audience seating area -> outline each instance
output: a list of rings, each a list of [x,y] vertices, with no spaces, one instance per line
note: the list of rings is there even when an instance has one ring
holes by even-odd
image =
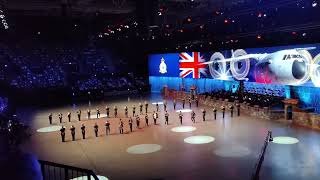
[[[89,44],[77,47],[65,45],[36,42],[21,41],[10,44],[0,44],[0,67],[1,74],[5,74],[5,76],[0,76],[0,81],[7,83],[10,86],[19,89],[49,89],[69,87],[75,92],[80,91],[96,90],[111,91],[118,90],[137,89],[148,86],[147,78],[140,75],[135,75],[140,72],[132,72],[133,70],[128,67],[126,59],[114,55],[96,44],[93,38]],[[117,60],[114,58],[120,58]]]

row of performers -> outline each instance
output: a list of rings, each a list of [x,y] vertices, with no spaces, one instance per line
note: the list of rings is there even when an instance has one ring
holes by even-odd
[[[48,117],[49,121],[49,125],[53,123],[53,115],[51,112]],[[110,117],[110,109],[107,105],[105,109],[106,111],[106,117]],[[139,103],[139,109],[140,115],[143,114],[143,104],[141,103]],[[114,117],[118,117],[118,110],[117,106],[114,106]],[[101,114],[99,108],[96,108],[96,118],[100,118]],[[62,113],[58,113],[59,122],[62,123],[63,121],[63,115]],[[78,120],[81,121],[81,111],[80,109],[76,112],[77,114]],[[148,113],[148,103],[145,101],[144,105],[145,109],[145,113]],[[137,106],[133,105],[132,110],[132,115],[135,116],[136,111],[136,107]],[[164,111],[168,110],[167,109],[167,101],[165,100],[163,101]],[[91,119],[91,111],[89,108],[87,111],[87,118],[90,119]],[[126,106],[124,107],[125,115],[127,118],[128,116],[128,107]],[[71,112],[68,112],[67,115],[68,121],[71,122]],[[175,111],[176,107],[177,103],[175,99],[173,101],[173,107]],[[155,105],[156,107],[156,111],[159,112],[159,106],[158,101]],[[185,99],[183,99],[182,102],[182,108],[185,108]],[[189,99],[189,105],[190,109],[192,106],[192,102],[190,97]],[[196,101],[196,106],[198,107],[199,104],[197,98]]]
[[[120,117],[118,126],[119,130],[119,133],[122,134],[124,133],[124,123],[122,119]],[[107,120],[105,124],[106,135],[110,135],[111,129],[109,120]],[[76,128],[72,125],[71,124],[70,130],[73,142],[74,140],[75,142],[75,136]],[[154,123],[154,125],[157,125],[157,120],[159,117],[158,112],[154,111],[152,115]],[[65,133],[66,129],[63,125],[60,130],[61,134],[62,142],[65,142]],[[83,123],[81,127],[82,138],[85,139],[86,137],[86,127]],[[140,129],[140,118],[138,115],[134,116],[136,120],[136,124],[135,125],[137,129]],[[164,115],[165,117],[165,124],[169,126],[169,114],[167,110],[166,110]],[[130,132],[133,132],[133,119],[130,117],[128,121],[129,129],[130,127]],[[92,127],[94,128],[95,136],[98,137],[98,135],[99,127],[97,123]],[[196,117],[196,114],[193,110],[191,113],[191,120],[194,124],[196,121],[195,122]],[[183,115],[182,111],[179,111],[179,114],[178,114],[181,126],[183,123]],[[206,111],[204,108],[202,111],[202,120],[206,122]],[[148,114],[145,114],[145,122],[146,126],[149,126],[149,119]],[[226,117],[225,116],[225,112],[226,108],[225,106],[221,106],[222,114],[222,118]],[[217,118],[217,108],[213,108],[212,110],[214,114],[214,120],[218,119]],[[230,109],[231,117],[233,117],[233,114],[234,106],[230,106],[229,109]],[[240,116],[240,108],[237,108],[237,115]]]

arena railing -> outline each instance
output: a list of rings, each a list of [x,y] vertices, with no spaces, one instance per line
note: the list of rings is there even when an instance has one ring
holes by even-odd
[[[66,165],[57,163],[40,160],[38,160],[39,164],[40,164],[42,176],[43,180],[62,180],[79,179],[98,180],[99,180],[96,174],[91,170]]]
[[[254,172],[252,173],[251,180],[259,180],[260,169],[261,169],[263,163],[266,150],[269,142],[273,141],[272,134],[271,130],[270,132],[269,130],[265,139],[264,144],[261,150],[261,152],[259,156],[258,160],[255,165]]]

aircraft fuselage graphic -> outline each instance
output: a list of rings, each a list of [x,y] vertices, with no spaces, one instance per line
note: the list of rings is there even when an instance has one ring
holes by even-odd
[[[282,50],[271,53],[255,54],[250,54],[240,55],[237,57],[233,57],[225,59],[217,59],[204,63],[210,66],[218,64],[230,62],[229,63],[234,65],[230,68],[234,68],[232,72],[237,72],[238,63],[242,64],[239,67],[243,66],[244,62],[250,60],[255,60],[254,73],[255,81],[258,83],[270,83],[292,85],[298,85],[302,81],[309,77],[309,69],[310,65],[308,60],[306,56],[300,52],[304,50],[309,50],[316,49],[313,47],[309,47],[305,48],[299,48]],[[248,67],[244,68],[250,68],[250,63]],[[243,80],[247,80],[247,78],[243,78]]]

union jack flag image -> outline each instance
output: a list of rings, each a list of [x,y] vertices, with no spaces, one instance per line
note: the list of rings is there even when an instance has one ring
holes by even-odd
[[[200,56],[200,52],[192,52],[192,56],[185,52],[181,53],[179,55],[180,59],[179,62],[180,78],[185,78],[192,73],[192,78],[200,78],[200,73],[205,74],[206,74],[206,64],[203,64],[204,61],[205,63],[205,58],[204,60],[203,56]]]

